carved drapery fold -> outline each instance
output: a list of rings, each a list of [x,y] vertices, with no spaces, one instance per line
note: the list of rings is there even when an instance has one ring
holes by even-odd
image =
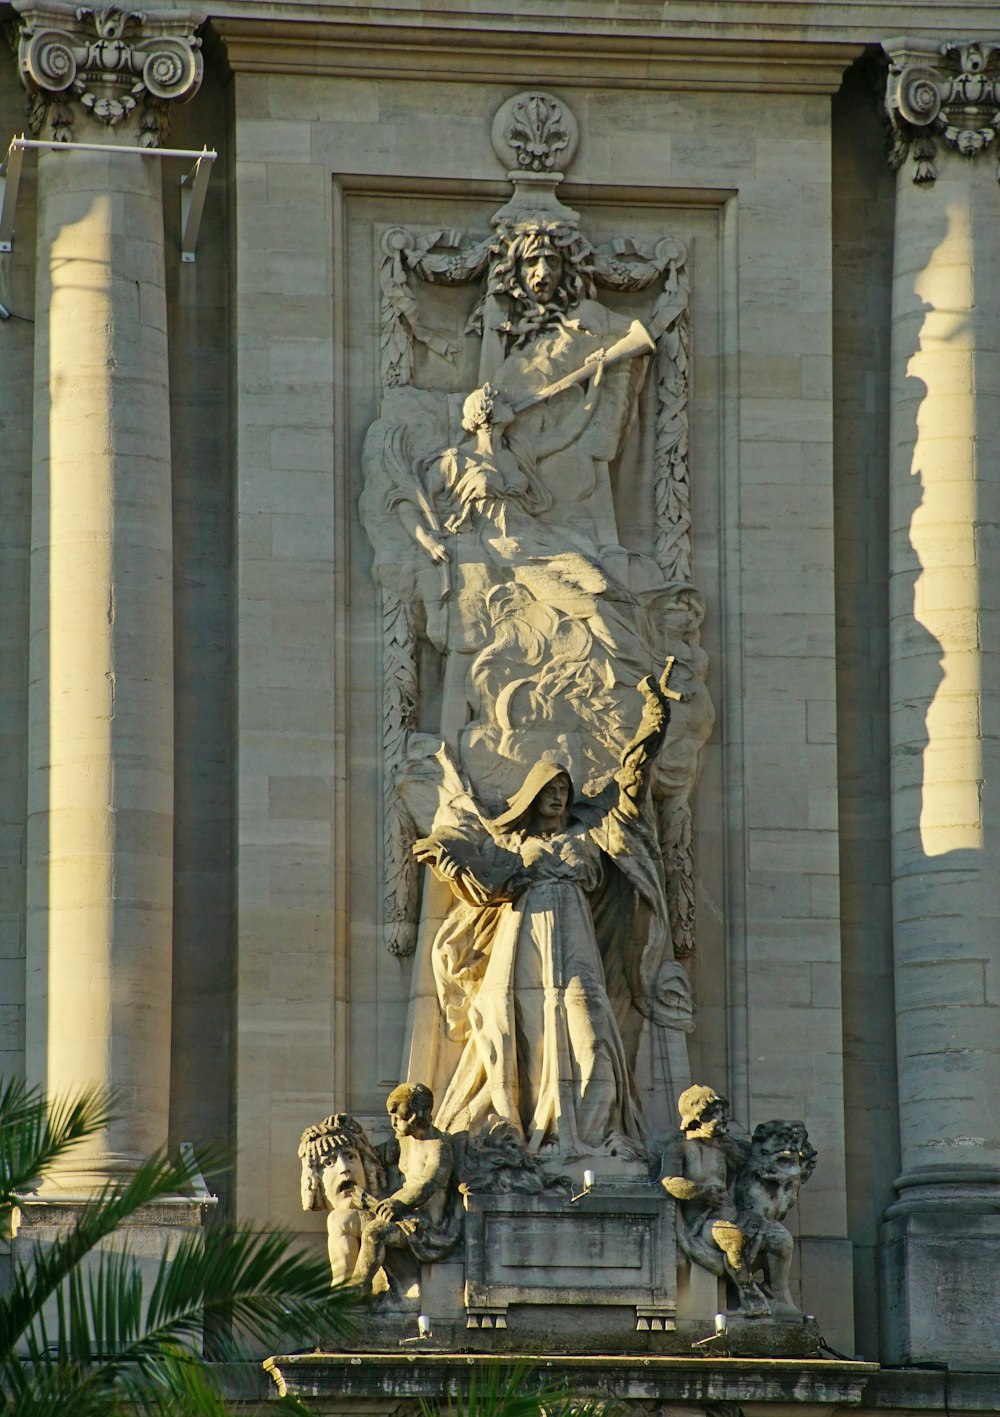
[[[200,42],[191,16],[166,17],[114,8],[68,10],[22,4],[18,49],[19,72],[30,96],[29,107],[32,129],[40,133],[47,123],[53,140],[71,143],[77,107],[104,128],[116,127],[138,113],[140,146],[157,147],[164,139],[168,102],[189,100],[198,91],[204,74]]]
[[[887,41],[884,47],[890,59],[885,101],[893,136],[889,157],[893,166],[898,167],[912,154],[914,183],[932,183],[936,177],[936,160],[940,142],[970,160],[994,145],[1000,132],[1000,43],[955,42],[920,50],[907,41]]]

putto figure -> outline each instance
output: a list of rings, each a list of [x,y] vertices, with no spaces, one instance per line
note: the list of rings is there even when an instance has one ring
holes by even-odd
[[[796,1202],[800,1185],[811,1176],[817,1158],[801,1122],[772,1121],[758,1125],[750,1145],[729,1136],[728,1102],[711,1088],[695,1084],[679,1097],[681,1136],[665,1153],[660,1184],[678,1201],[677,1232],[680,1247],[693,1263],[732,1280],[740,1296],[740,1312],[746,1317],[798,1315],[788,1284],[794,1243],[791,1234],[780,1222]],[[763,1286],[754,1276],[761,1270]]]
[[[797,1202],[800,1186],[811,1177],[818,1155],[810,1143],[804,1124],[799,1121],[773,1120],[757,1125],[751,1140],[749,1155],[737,1176],[734,1195],[738,1215],[751,1242],[751,1266],[763,1270],[763,1288],[773,1313],[798,1312],[788,1289],[794,1243],[792,1235],[781,1222]]]
[[[376,1278],[390,1250],[406,1250],[419,1262],[433,1262],[443,1258],[453,1249],[461,1233],[462,1216],[454,1183],[454,1165],[451,1140],[433,1125],[434,1096],[424,1084],[402,1084],[389,1095],[386,1105],[394,1135],[385,1155],[398,1175],[399,1184],[385,1197],[360,1195],[359,1203],[368,1216],[362,1223],[359,1253],[350,1284],[364,1297],[373,1293]]]
[[[348,1286],[361,1297],[377,1296],[392,1288],[391,1251],[405,1251],[419,1262],[434,1262],[450,1252],[461,1234],[462,1212],[457,1198],[451,1141],[432,1125],[433,1095],[420,1083],[399,1086],[386,1101],[394,1136],[384,1147],[374,1149],[359,1122],[348,1114],[336,1114],[304,1130],[298,1151],[302,1164],[302,1205],[305,1210],[328,1209],[328,1245],[332,1284]]]

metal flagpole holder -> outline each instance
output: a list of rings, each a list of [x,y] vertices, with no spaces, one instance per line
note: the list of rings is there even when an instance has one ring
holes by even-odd
[[[12,252],[16,204],[25,154],[33,150],[48,150],[68,153],[82,151],[194,160],[194,167],[180,179],[181,213],[181,261],[187,263],[194,262],[202,214],[212,165],[217,157],[216,150],[195,150],[108,145],[82,142],[68,143],[27,139],[22,135],[14,138],[0,167],[0,253]]]

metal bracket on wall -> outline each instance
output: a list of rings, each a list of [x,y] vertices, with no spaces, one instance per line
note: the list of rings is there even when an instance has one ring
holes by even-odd
[[[194,150],[107,145],[90,143],[59,143],[52,141],[30,140],[22,135],[14,138],[0,167],[0,253],[12,251],[16,206],[25,153],[35,150],[47,150],[68,153],[86,151],[108,154],[129,154],[150,157],[194,160],[194,167],[180,179],[181,211],[181,261],[194,263],[201,220],[210,172],[217,155],[215,150]]]

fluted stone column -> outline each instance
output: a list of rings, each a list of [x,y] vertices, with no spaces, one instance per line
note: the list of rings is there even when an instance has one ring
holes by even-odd
[[[901,40],[885,44],[891,60],[887,102],[897,141],[892,361],[891,571],[891,746],[893,898],[900,1138],[903,1169],[882,1236],[887,1307],[886,1359],[976,1365],[994,1347],[993,1316],[1000,1305],[1000,648],[1000,212],[996,135],[1000,120],[1000,74],[993,46],[966,44],[928,54]]]
[[[163,21],[116,11],[60,11],[21,4],[20,69],[33,100],[36,134],[65,146],[39,152],[31,595],[27,1058],[30,1079],[57,1093],[94,1082],[116,1090],[120,1114],[62,1183],[69,1191],[121,1172],[167,1139],[170,1065],[173,859],[173,644],[171,468],[161,160],[119,148],[159,144],[169,98],[190,96],[200,83],[201,63],[188,15]]]

